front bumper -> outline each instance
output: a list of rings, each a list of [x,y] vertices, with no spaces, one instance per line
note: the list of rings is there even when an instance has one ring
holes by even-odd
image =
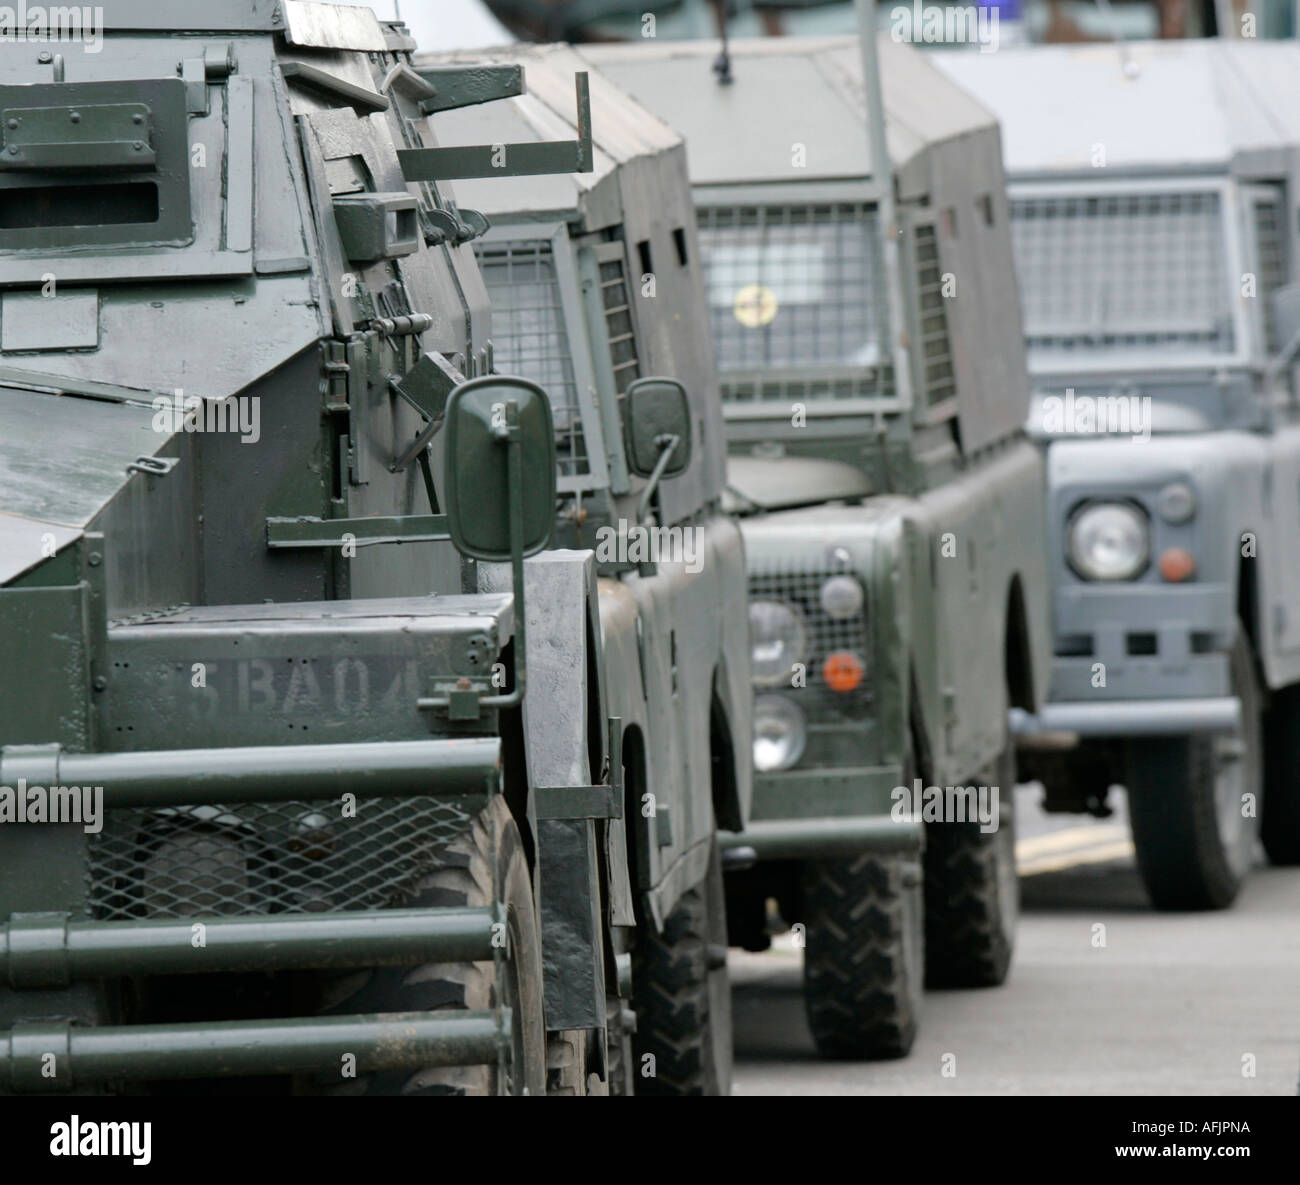
[[[896,821],[887,815],[863,818],[830,818],[779,820],[752,823],[743,833],[719,836],[723,850],[751,848],[759,860],[823,859],[851,857],[866,852],[878,854],[917,853],[923,848],[923,823]]]
[[[923,850],[923,823],[894,817],[894,791],[903,784],[903,770],[898,764],[794,771],[756,776],[751,822],[743,832],[719,836],[724,850],[752,848],[759,860],[826,859],[850,857],[859,853],[915,853]]]
[[[1020,737],[1067,733],[1083,738],[1185,735],[1235,731],[1240,725],[1240,701],[1232,694],[1228,656],[1225,652],[1192,653],[1186,625],[1174,624],[1155,633],[1155,655],[1129,655],[1121,645],[1118,630],[1098,639],[1093,655],[1054,657],[1048,702],[1037,715],[1014,709],[1010,712],[1012,733]]]
[[[1152,736],[1169,736],[1237,731],[1241,722],[1241,704],[1235,696],[1165,700],[1049,703],[1039,714],[1030,714],[1019,709],[1011,709],[1010,716],[1012,733],[1021,738],[1066,733],[1082,738]]]
[[[493,940],[505,915],[500,903],[484,908],[334,910],[291,914],[261,912],[138,918],[128,921],[84,920],[65,913],[12,913],[0,927],[0,986],[12,991],[21,1018],[23,995],[95,979],[143,975],[325,969],[451,961],[495,962],[505,956]],[[64,1019],[20,1020],[0,1032],[0,1091],[66,1091],[105,1081],[337,1071],[345,1054],[355,1055],[357,1071],[496,1062],[508,1055],[512,1016],[505,1006],[482,1012],[342,1016],[115,1026],[75,1026]],[[206,803],[261,803],[348,793],[359,799],[458,799],[469,812],[481,809],[500,784],[500,741],[495,736],[469,739],[106,753],[68,753],[55,746],[10,746],[0,750],[0,782],[101,786],[105,812]]]

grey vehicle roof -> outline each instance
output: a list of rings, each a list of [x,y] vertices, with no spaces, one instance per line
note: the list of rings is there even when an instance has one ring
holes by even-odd
[[[619,166],[636,158],[669,152],[682,143],[678,134],[598,72],[589,73],[595,167],[592,173],[462,180],[453,185],[458,202],[493,217],[507,215],[513,220],[532,216],[585,214],[589,227],[604,225],[599,208],[618,209],[616,174]],[[417,65],[475,62],[524,63],[526,94],[505,101],[447,111],[438,115],[440,144],[522,143],[576,139],[578,125],[573,75],[590,67],[573,47],[555,44],[535,46],[519,45],[483,51],[416,55]]]
[[[578,51],[686,137],[692,181],[697,185],[871,177],[859,41],[852,36],[828,38],[753,38],[731,43],[734,82],[725,87],[716,82],[710,68],[718,47],[711,41],[625,43],[581,46]],[[996,128],[995,117],[940,71],[929,56],[883,36],[878,41],[888,146],[893,166],[900,170],[936,142]],[[806,167],[791,169],[791,145],[806,144]],[[743,118],[719,118],[720,103],[742,107]],[[716,92],[714,103],[699,103],[700,89],[706,85]]]
[[[1197,40],[1131,43],[1124,49],[1132,68],[1126,73],[1117,45],[1013,47],[994,53],[936,53],[933,60],[949,76],[989,106],[1002,122],[1005,165],[1011,177],[1101,171],[1092,163],[1096,145],[1104,145],[1106,171],[1205,171],[1264,167],[1300,141],[1300,108],[1296,88],[1300,70],[1300,46],[1289,42]]]
[[[374,10],[364,5],[335,4],[327,0],[123,0],[104,6],[99,18],[107,31],[172,31],[190,34],[208,32],[257,33],[284,32],[290,44],[309,47],[366,50],[383,50],[386,40]]]
[[[137,30],[220,31],[241,32],[274,31],[284,28],[281,0],[129,0],[129,2],[106,5],[101,18],[106,29],[132,31]]]

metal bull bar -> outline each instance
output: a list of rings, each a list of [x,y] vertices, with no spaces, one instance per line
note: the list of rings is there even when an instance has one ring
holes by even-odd
[[[19,991],[63,988],[75,981],[127,975],[318,969],[412,964],[430,961],[488,961],[500,955],[501,907],[406,909],[105,921],[75,920],[66,913],[15,914],[0,926],[0,982]],[[280,1074],[336,1069],[345,1053],[355,1056],[357,1071],[492,1063],[505,1056],[511,1042],[511,1010],[504,1007],[481,1012],[413,1013],[84,1028],[63,1020],[20,1023],[0,1033],[0,1090],[59,1091],[98,1081]],[[500,740],[483,738],[106,753],[68,753],[53,745],[0,747],[0,784],[103,786],[104,809],[285,801],[353,794],[359,797],[488,797],[499,778]]]

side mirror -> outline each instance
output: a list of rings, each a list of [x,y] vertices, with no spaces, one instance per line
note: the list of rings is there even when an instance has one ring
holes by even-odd
[[[655,480],[676,476],[688,467],[692,449],[691,414],[686,390],[680,382],[668,378],[648,377],[635,380],[625,393],[623,415],[626,459],[630,471],[637,476]]]
[[[1283,350],[1300,331],[1300,284],[1288,284],[1277,289],[1270,295],[1272,316],[1274,325],[1277,349]]]
[[[448,531],[455,546],[465,556],[489,562],[519,561],[548,547],[555,523],[557,457],[550,402],[540,386],[526,379],[488,375],[462,383],[451,392],[445,412],[445,473]]]

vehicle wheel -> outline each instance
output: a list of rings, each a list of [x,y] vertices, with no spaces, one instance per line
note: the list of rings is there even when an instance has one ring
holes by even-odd
[[[1265,716],[1265,732],[1264,797],[1261,820],[1261,838],[1270,862],[1276,865],[1300,865],[1300,684],[1286,688],[1275,695]]]
[[[1230,661],[1233,692],[1241,701],[1242,726],[1238,733],[1171,738],[1138,738],[1127,745],[1129,812],[1139,868],[1153,905],[1162,909],[1204,909],[1225,907],[1233,901],[1253,861],[1262,788],[1260,697],[1250,645],[1244,631],[1239,626]],[[1253,795],[1254,817],[1243,816],[1244,796]]]
[[[817,1049],[823,1056],[847,1059],[897,1058],[908,1054],[917,1033],[924,975],[923,898],[921,865],[915,856],[876,856],[864,853],[847,860],[808,861],[805,869],[804,902],[806,945],[804,960],[804,995],[808,1022]]]
[[[934,989],[999,986],[1007,977],[1014,949],[1020,897],[1015,858],[1014,794],[1015,790],[1015,749],[1009,738],[1003,752],[981,773],[977,784],[998,788],[998,829],[984,833],[978,821],[926,824],[925,883],[926,983]]]
[[[705,881],[684,894],[659,935],[648,922],[639,932],[633,955],[633,995],[636,1018],[634,1084],[637,1093],[652,1095],[721,1095],[730,1093],[732,1062],[731,1003],[726,961],[727,947],[725,905],[720,852],[714,837]],[[653,1073],[646,1073],[646,1055],[653,1055]]]
[[[541,950],[530,877],[518,830],[502,797],[494,796],[488,807],[475,818],[470,828],[445,848],[438,869],[421,880],[411,907],[483,907],[494,903],[494,870],[499,878],[509,934],[509,957],[502,962],[503,981],[498,985],[493,962],[468,962],[368,969],[326,982],[328,995],[320,1012],[334,1014],[484,1010],[504,1005],[512,1009],[513,1051],[503,1074],[496,1064],[373,1072],[332,1086],[328,1093],[367,1095],[441,1095],[544,1094],[547,1081],[547,1054],[542,992]]]

